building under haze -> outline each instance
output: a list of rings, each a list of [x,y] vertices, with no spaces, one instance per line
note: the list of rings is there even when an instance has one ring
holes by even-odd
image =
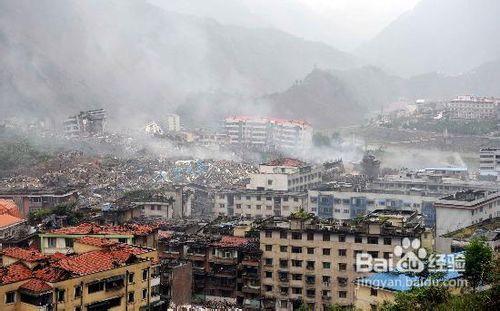
[[[452,119],[482,120],[487,119],[496,119],[497,115],[497,106],[500,100],[492,97],[480,97],[469,95],[461,95],[463,96],[458,96],[454,99],[448,102],[447,108],[449,115]]]
[[[300,120],[290,120],[269,118],[242,116],[233,116],[225,119],[225,130],[230,139],[230,143],[234,145],[241,145],[263,150],[287,150],[308,147],[312,142],[313,128],[308,122]]]
[[[77,115],[69,117],[68,119],[64,121],[64,129],[66,136],[72,137],[87,136],[102,134],[105,130],[106,112],[104,109],[93,109],[95,110],[82,111]]]
[[[500,148],[484,148],[480,150],[480,164],[479,168],[480,172],[480,178],[487,180],[498,180],[500,173]]]
[[[175,114],[167,114],[166,117],[165,121],[164,130],[167,132],[178,132],[181,130],[180,119],[179,115]]]

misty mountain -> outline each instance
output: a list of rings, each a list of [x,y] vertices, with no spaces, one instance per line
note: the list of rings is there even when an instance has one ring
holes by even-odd
[[[309,42],[273,29],[255,29],[223,25],[211,20],[169,12],[139,0],[112,0],[108,1],[90,0],[24,0],[8,1],[0,0],[0,114],[33,113],[66,115],[85,108],[103,107],[108,109],[111,115],[128,116],[127,124],[139,118],[146,119],[174,109],[191,94],[222,90],[226,92],[253,96],[285,89],[296,80],[306,75],[316,65],[327,68],[347,69],[355,66],[357,62],[353,57],[321,43]]]
[[[500,55],[500,37],[497,32],[500,27],[500,1],[494,0],[421,0],[413,10],[404,14],[388,26],[378,35],[368,43],[359,48],[357,52],[372,63],[400,75],[409,76],[431,72],[439,72],[447,74],[457,74],[466,72],[486,62],[496,60]]]
[[[407,79],[391,75],[380,69],[372,66],[368,66],[347,70],[325,70],[315,69],[301,81],[297,82],[286,91],[269,95],[266,99],[270,101],[275,113],[280,113],[293,118],[304,118],[319,127],[329,127],[350,125],[361,122],[368,112],[379,111],[382,107],[403,99],[411,101],[422,98],[434,100],[446,100],[462,94],[473,94],[481,96],[493,96],[500,97],[500,60],[486,63],[464,74],[453,76],[434,73],[416,76]]]

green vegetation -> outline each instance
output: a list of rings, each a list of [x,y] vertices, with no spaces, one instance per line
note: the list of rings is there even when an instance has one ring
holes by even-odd
[[[314,217],[315,216],[311,213],[306,212],[302,207],[301,209],[296,212],[291,213],[290,217],[296,219],[307,220]]]
[[[491,249],[484,238],[476,238],[471,239],[468,245],[465,246],[465,271],[464,276],[468,281],[470,286],[475,290],[478,286],[488,284],[493,280],[491,272],[493,269],[493,253]]]
[[[37,150],[33,144],[26,140],[2,140],[0,143],[0,172],[23,166],[31,165],[31,164],[48,159],[48,155],[44,153]]]
[[[432,132],[444,132],[446,129],[450,134],[469,135],[483,135],[488,134],[497,130],[496,120],[460,120],[442,119],[438,120],[430,119],[420,119],[406,117],[393,120],[391,123],[385,125],[386,127],[393,128],[413,129]]]
[[[82,221],[85,215],[82,212],[75,210],[76,203],[69,203],[67,204],[62,204],[58,205],[53,208],[38,209],[38,210],[31,212],[28,216],[28,220],[31,225],[35,225],[38,224],[46,218],[53,214],[57,216],[66,216],[68,225],[75,225]]]

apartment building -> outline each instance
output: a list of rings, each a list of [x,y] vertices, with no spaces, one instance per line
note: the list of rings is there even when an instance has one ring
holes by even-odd
[[[479,223],[487,219],[500,217],[500,193],[494,191],[466,190],[442,198],[435,202],[436,218],[435,234],[437,239],[436,243],[438,251],[445,252],[450,252],[451,248],[451,239],[442,236],[448,233],[475,224]]]
[[[295,215],[291,217],[269,219],[260,226],[260,245],[262,252],[261,290],[263,297],[263,310],[293,310],[304,303],[312,310],[323,310],[331,304],[350,305],[354,304],[354,280],[364,274],[356,271],[356,254],[365,253],[377,258],[388,258],[393,255],[394,246],[399,245],[404,237],[419,238],[424,231],[422,220],[416,213],[395,212],[396,221],[391,221],[391,215],[386,213],[380,217],[372,215],[359,222],[322,221],[311,215]]]
[[[480,120],[491,119],[496,119],[497,115],[497,106],[500,100],[492,97],[481,97],[469,95],[461,95],[463,96],[458,96],[454,99],[448,102],[447,107],[447,111],[450,117],[454,119]]]
[[[479,163],[480,179],[498,181],[500,176],[500,148],[484,148],[480,149],[479,156]]]
[[[302,149],[311,145],[312,141],[313,130],[310,124],[304,121],[298,120],[289,120],[268,118],[244,116],[227,117],[224,121],[224,128],[230,140],[230,144],[250,147],[262,150],[279,150]]]
[[[75,253],[70,255],[59,254],[51,256],[47,256],[33,249],[11,248],[4,249],[2,253],[2,264],[0,278],[0,309],[6,311],[13,310],[73,310],[78,311],[87,310],[91,311],[104,310],[162,310],[162,303],[159,293],[159,269],[157,252],[155,250],[122,244],[103,239],[85,237],[74,241]]]
[[[266,163],[260,164],[258,173],[250,174],[250,182],[246,185],[247,189],[286,191],[304,191],[319,186],[322,181],[323,166],[315,167],[299,160],[290,158],[281,158]]]
[[[254,239],[234,236],[194,235],[173,234],[160,241],[161,256],[166,260],[177,261],[184,260],[192,263],[193,287],[193,297],[194,303],[222,303],[227,306],[239,307],[248,310],[258,310],[260,306],[260,257],[261,253],[258,242]]]
[[[180,119],[179,115],[170,113],[172,114],[167,114],[165,120],[165,126],[164,128],[166,132],[179,132],[181,129]]]
[[[367,214],[376,210],[386,209],[391,210],[400,210],[417,211],[423,215],[425,226],[431,228],[435,226],[435,214],[434,203],[438,198],[415,195],[411,195],[384,193],[354,192],[336,191],[328,191],[308,190],[308,196],[307,211],[321,218],[350,219]]]
[[[62,189],[45,190],[31,189],[33,190],[19,189],[0,190],[0,199],[6,199],[14,201],[19,208],[20,216],[27,217],[29,213],[38,209],[48,208],[52,208],[59,204],[70,203],[75,203],[78,199],[78,193],[76,190],[68,188],[60,188]]]
[[[157,226],[151,225],[128,224],[122,226],[100,225],[89,223],[83,223],[76,226],[59,228],[43,233],[39,234],[40,240],[40,246],[42,254],[50,254],[61,253],[66,254],[73,253],[75,240],[84,237],[90,237],[105,238],[115,242],[146,247],[157,248],[158,230]]]
[[[217,216],[240,216],[250,218],[263,218],[271,216],[288,216],[292,213],[307,208],[307,193],[303,192],[269,191],[265,191],[241,189],[236,190],[227,190],[214,193],[214,202],[213,213]]]

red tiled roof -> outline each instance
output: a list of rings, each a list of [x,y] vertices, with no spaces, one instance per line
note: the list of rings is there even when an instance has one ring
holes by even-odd
[[[49,233],[58,234],[90,235],[105,235],[110,234],[133,235],[147,235],[153,232],[155,228],[151,226],[135,224],[126,225],[122,226],[115,226],[107,225],[103,226],[91,223],[84,223],[77,226],[70,227],[66,227],[49,231]]]
[[[87,275],[112,269],[125,262],[133,255],[122,251],[116,251],[112,252],[99,250],[85,253],[75,256],[62,259],[53,265],[78,275]]]
[[[42,269],[34,271],[33,275],[37,278],[44,281],[52,283],[60,281],[65,279],[69,276],[67,271],[64,270],[60,268],[52,266],[49,266]]]
[[[58,252],[55,253],[51,255],[50,254],[50,259],[54,261],[60,260],[61,259],[66,258],[66,255],[62,253]]]
[[[231,236],[223,236],[220,241],[213,243],[212,246],[217,247],[223,248],[227,247],[227,248],[244,246],[245,245],[251,242],[248,238]]]
[[[172,232],[170,231],[159,231],[158,234],[158,239],[170,239],[168,238],[172,237]]]
[[[86,236],[75,240],[75,242],[82,244],[100,247],[105,247],[114,245],[118,243],[118,242],[103,238]]]
[[[53,287],[45,282],[39,279],[30,279],[30,280],[20,286],[19,289],[27,290],[36,293],[40,293],[50,291],[54,288]]]
[[[14,283],[31,278],[32,274],[31,270],[23,264],[19,262],[13,264],[6,267],[2,267],[0,270],[0,280],[2,284]]]
[[[48,258],[45,256],[37,250],[30,249],[26,249],[15,247],[11,247],[13,248],[7,248],[3,250],[3,255],[6,256],[14,258],[28,262],[33,262],[46,259]]]
[[[12,216],[20,218],[21,216],[19,212],[19,210],[17,206],[13,200],[4,199],[0,199],[0,214],[8,214]]]
[[[6,227],[26,221],[25,220],[11,215],[9,214],[0,214],[0,228],[5,227]]]

